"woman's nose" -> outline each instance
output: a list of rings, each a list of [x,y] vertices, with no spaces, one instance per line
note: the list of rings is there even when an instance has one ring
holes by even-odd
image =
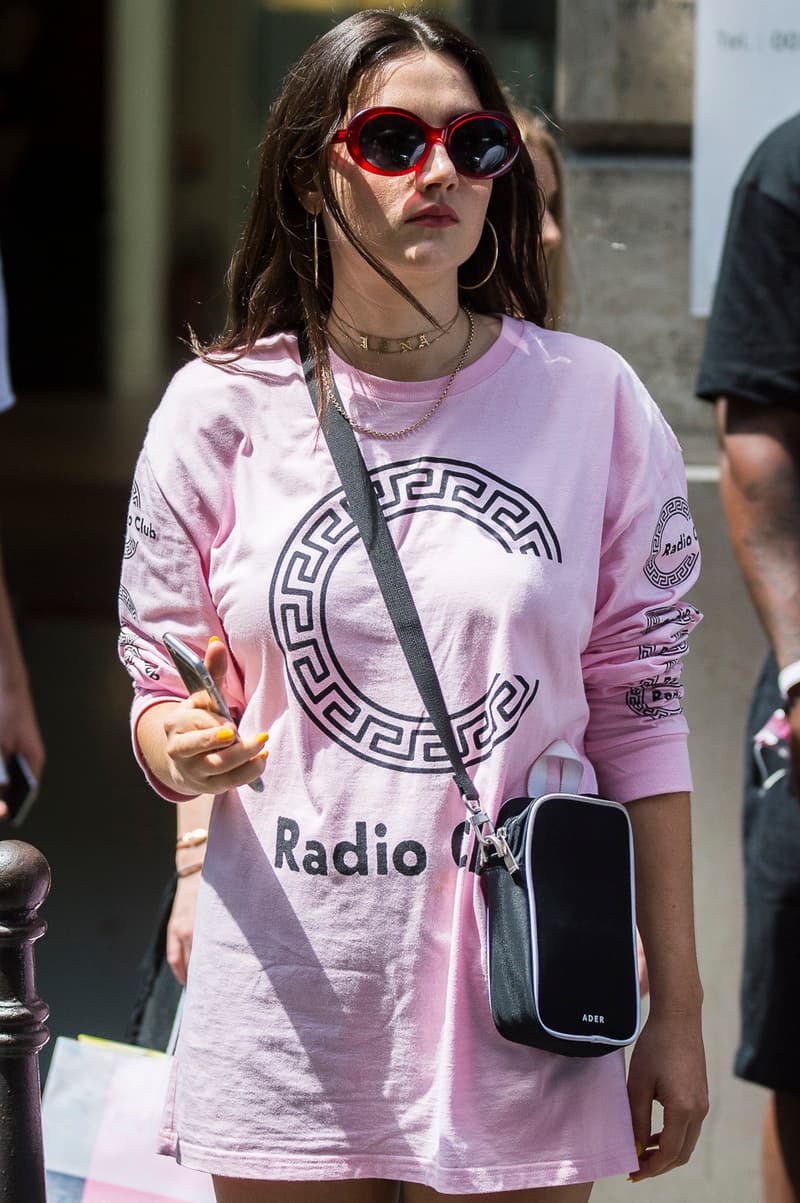
[[[423,188],[440,184],[451,185],[457,181],[458,174],[442,139],[438,139],[433,142],[427,155],[417,171],[417,179],[418,187]]]

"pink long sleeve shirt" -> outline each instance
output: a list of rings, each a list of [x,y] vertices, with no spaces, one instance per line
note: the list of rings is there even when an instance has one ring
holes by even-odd
[[[164,1129],[164,1147],[190,1166],[230,1176],[276,1179],[380,1177],[424,1182],[443,1192],[485,1192],[589,1180],[636,1168],[621,1053],[582,1062],[507,1043],[493,1029],[486,992],[483,895],[471,862],[464,807],[403,658],[303,383],[294,336],[265,338],[247,358],[227,369],[196,361],[178,373],[153,418],[135,474],[120,595],[121,653],[135,686],[133,723],[153,702],[186,694],[159,641],[170,630],[202,652],[211,634],[223,639],[231,656],[226,692],[244,733],[271,732],[263,794],[246,789],[217,797],[203,876],[185,1014]],[[584,763],[583,789],[623,801],[691,788],[679,668],[697,612],[683,597],[698,575],[699,553],[678,445],[655,405],[623,359],[601,345],[506,318],[496,344],[459,376],[435,417],[399,442],[359,438],[417,604],[458,739],[487,811],[523,792],[531,763],[557,738],[572,744]],[[389,431],[412,424],[427,411],[445,382],[399,383],[366,376],[333,357],[341,399],[358,422]]]

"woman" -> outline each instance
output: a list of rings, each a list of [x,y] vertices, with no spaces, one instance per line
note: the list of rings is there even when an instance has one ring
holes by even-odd
[[[542,196],[541,239],[546,263],[548,306],[547,326],[558,329],[563,313],[567,256],[564,223],[564,175],[562,159],[556,143],[543,118],[520,107],[512,107],[512,115],[533,161]],[[166,929],[166,962],[180,985],[185,985],[193,936],[199,879],[197,875],[202,868],[213,797],[205,795],[180,806],[177,811],[176,880],[174,898]],[[166,990],[168,1000],[173,1006],[178,994],[171,979]],[[154,1047],[163,1047],[163,1041],[157,1039]],[[163,1036],[169,1035],[170,1022]],[[161,978],[170,978],[165,970]]]
[[[685,726],[680,710],[679,653],[697,613],[678,599],[696,575],[697,557],[677,444],[631,370],[606,348],[546,330],[535,174],[483,52],[445,22],[370,10],[347,19],[314,44],[290,75],[270,117],[251,217],[232,268],[232,314],[226,334],[176,377],[153,420],[135,473],[122,594],[122,653],[135,683],[134,748],[150,780],[168,800],[215,794],[180,1043],[164,1128],[164,1150],[213,1175],[219,1203],[394,1201],[401,1180],[408,1203],[444,1196],[539,1203],[584,1203],[597,1176],[657,1174],[689,1158],[705,1108],[700,998],[692,931]],[[482,884],[471,868],[462,802],[420,717],[421,704],[386,615],[303,382],[295,331],[305,326],[325,404],[342,406],[380,491],[452,714],[485,805],[522,792],[531,765],[556,737],[570,741],[584,763],[584,786],[629,801],[639,867],[640,923],[651,968],[652,1011],[633,1054],[627,1092],[622,1055],[568,1060],[502,1041],[493,1028],[485,993]],[[202,648],[237,722],[221,722],[201,693],[188,699],[159,642],[167,630]],[[650,1133],[653,1098],[665,1104],[664,1132]],[[263,773],[263,793],[246,787]]]
[[[548,307],[547,325],[558,329],[563,314],[567,255],[564,222],[564,192],[563,165],[558,147],[543,118],[515,105],[511,111],[522,138],[533,161],[543,201],[541,216],[541,239],[546,263]],[[194,928],[199,871],[202,866],[213,797],[203,796],[178,809],[176,860],[177,880],[174,899],[166,931],[166,961],[180,984],[185,985]],[[186,843],[187,833],[195,838]]]
[[[547,325],[557,329],[562,324],[565,299],[567,266],[568,259],[566,239],[564,167],[558,146],[544,118],[520,106],[512,106],[512,114],[533,161],[544,203],[541,215],[541,237],[547,273],[548,301],[548,314]]]

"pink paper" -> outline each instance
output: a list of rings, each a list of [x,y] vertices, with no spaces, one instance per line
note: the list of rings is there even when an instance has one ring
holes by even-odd
[[[215,1196],[210,1176],[179,1166],[175,1161],[156,1152],[159,1124],[171,1063],[169,1059],[132,1055],[122,1059],[111,1079],[93,1150],[82,1203],[214,1203]]]
[[[136,1189],[118,1186],[113,1186],[102,1182],[86,1181],[80,1203],[174,1203],[174,1196],[158,1195]]]

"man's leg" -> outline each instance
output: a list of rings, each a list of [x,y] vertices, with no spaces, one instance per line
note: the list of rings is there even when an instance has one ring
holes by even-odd
[[[800,1095],[778,1092],[770,1097],[764,1122],[762,1168],[763,1175],[764,1203],[800,1203]]]

